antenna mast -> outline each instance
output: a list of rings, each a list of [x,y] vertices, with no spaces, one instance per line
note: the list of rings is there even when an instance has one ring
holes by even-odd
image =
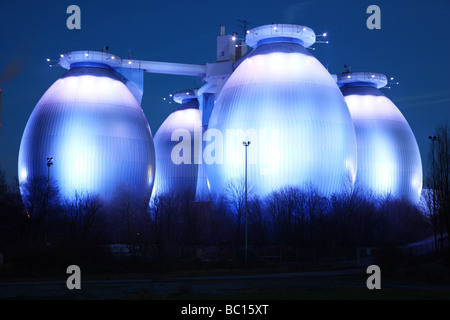
[[[243,32],[245,38],[246,33],[247,35],[248,25],[250,25],[250,23],[246,20],[242,20],[238,19],[238,22],[242,23],[239,25],[238,26],[243,29],[244,33]]]

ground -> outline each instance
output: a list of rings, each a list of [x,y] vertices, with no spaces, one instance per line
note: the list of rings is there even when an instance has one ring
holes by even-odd
[[[381,289],[369,290],[366,285],[367,275],[365,267],[351,268],[335,268],[331,270],[288,272],[269,273],[265,270],[206,270],[199,272],[191,272],[159,274],[132,273],[96,275],[92,274],[82,275],[81,290],[67,290],[65,278],[57,279],[15,279],[5,280],[0,283],[0,298],[19,300],[25,299],[104,300],[211,300],[352,300],[392,299],[397,300],[429,299],[436,300],[450,300],[450,272],[445,260],[437,260],[391,270],[381,274]]]

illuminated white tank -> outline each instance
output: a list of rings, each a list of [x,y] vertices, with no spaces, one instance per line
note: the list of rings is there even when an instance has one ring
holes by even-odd
[[[353,185],[356,172],[356,139],[351,117],[340,90],[333,78],[324,67],[306,48],[315,43],[315,35],[312,29],[303,26],[282,24],[284,25],[268,25],[251,29],[246,37],[246,43],[255,49],[244,58],[225,84],[221,91],[211,115],[206,137],[209,142],[204,151],[205,160],[212,164],[208,165],[208,179],[212,192],[218,195],[224,194],[228,185],[243,185],[245,168],[245,148],[242,141],[251,141],[248,147],[248,184],[257,196],[263,197],[272,191],[288,185],[301,186],[306,183],[312,183],[325,195],[343,191]]]
[[[379,90],[387,84],[386,76],[378,73],[360,72],[337,74],[337,81],[344,96],[353,119],[357,140],[358,160],[357,173],[355,187],[360,189],[382,195],[390,194],[395,197],[403,198],[416,203],[419,199],[422,186],[422,167],[419,149],[414,135],[405,118],[395,104]]]
[[[193,200],[195,196],[197,185],[199,161],[199,155],[201,155],[202,122],[199,110],[199,105],[194,91],[189,90],[176,93],[174,96],[174,101],[180,104],[176,111],[170,114],[160,127],[154,137],[156,160],[156,172],[153,196],[166,194],[187,196]],[[196,143],[194,137],[198,138]]]
[[[151,130],[143,111],[136,99],[126,86],[119,79],[113,69],[115,61],[121,59],[111,54],[96,52],[85,53],[81,52],[71,52],[64,57],[64,63],[70,64],[70,69],[47,90],[37,104],[30,117],[24,131],[19,151],[18,168],[19,181],[23,183],[29,179],[47,177],[47,157],[53,157],[53,164],[50,169],[50,177],[58,186],[64,197],[70,197],[76,192],[98,194],[105,200],[109,200],[122,188],[131,188],[140,196],[148,201],[152,190],[155,169],[154,148]]]

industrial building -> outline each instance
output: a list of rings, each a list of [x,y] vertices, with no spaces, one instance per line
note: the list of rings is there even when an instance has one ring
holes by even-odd
[[[150,128],[141,106],[128,88],[119,78],[111,67],[118,58],[110,54],[75,52],[62,55],[61,62],[73,60],[78,62],[71,63],[68,71],[49,88],[38,102],[29,119],[23,134],[18,158],[19,181],[24,183],[28,179],[52,178],[52,183],[56,183],[63,197],[71,197],[77,192],[81,194],[100,194],[104,200],[110,200],[121,188],[128,187],[148,198],[153,186],[155,166],[155,156],[152,136]],[[51,167],[44,159],[53,157]]]
[[[217,100],[209,121],[208,130],[216,129],[223,133],[223,155],[214,164],[207,166],[208,179],[212,191],[222,194],[226,191],[222,189],[230,184],[236,185],[244,179],[244,148],[241,141],[251,141],[248,151],[248,181],[252,185],[255,194],[263,198],[272,191],[287,185],[301,186],[306,183],[311,183],[317,187],[322,194],[327,195],[344,191],[344,187],[351,187],[356,173],[356,139],[351,117],[342,95],[334,79],[326,69],[306,48],[315,43],[315,34],[310,28],[293,25],[267,25],[250,30],[246,37],[246,44],[255,49],[245,56],[224,85]]]
[[[405,118],[393,102],[380,91],[389,82],[384,74],[369,72],[347,72],[337,75],[337,82],[340,86],[351,114],[355,129],[357,141],[358,158],[358,164],[355,187],[365,192],[371,192],[384,196],[389,194],[415,202],[419,200],[422,187],[422,167],[419,149],[413,133]]]
[[[186,195],[191,199],[195,199],[197,188],[197,183],[199,172],[199,164],[198,157],[201,156],[202,148],[202,142],[201,138],[203,134],[198,102],[194,90],[185,90],[187,91],[178,92],[173,95],[173,100],[180,104],[176,111],[170,114],[160,127],[156,133],[154,139],[156,159],[156,173],[153,194],[158,195],[170,194],[177,195]],[[194,140],[198,135],[197,141]]]
[[[68,197],[76,191],[96,193],[108,201],[121,186],[130,186],[149,201],[152,194],[175,193],[190,190],[193,199],[205,194],[223,195],[230,184],[238,185],[244,178],[244,171],[248,169],[248,182],[255,194],[262,197],[283,186],[313,183],[324,196],[349,190],[355,186],[417,201],[422,187],[422,172],[420,156],[414,137],[406,121],[394,104],[379,91],[379,82],[350,80],[361,79],[357,73],[334,76],[306,49],[317,41],[313,30],[305,26],[286,24],[271,24],[248,30],[243,40],[236,34],[227,34],[222,26],[217,41],[217,62],[201,65],[123,59],[107,52],[79,51],[63,53],[58,62],[68,72],[51,86],[37,104],[25,128],[19,152],[19,181],[48,176],[50,171],[44,159],[52,156],[51,176],[57,181],[63,195]],[[206,83],[199,88],[178,93],[173,96],[180,105],[161,126],[154,137],[140,105],[143,93],[144,72],[198,77]],[[243,141],[251,141],[250,146],[243,146]]]

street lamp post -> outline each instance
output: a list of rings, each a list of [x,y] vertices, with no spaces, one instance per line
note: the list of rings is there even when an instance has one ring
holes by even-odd
[[[252,142],[248,141],[244,141],[243,144],[245,148],[245,261],[247,261],[247,223],[248,219],[247,200],[247,148],[250,144]]]
[[[48,176],[47,187],[47,195],[46,208],[45,227],[45,243],[46,245],[48,241],[47,237],[48,231],[48,219],[49,201],[49,193],[50,175],[50,168],[53,164],[53,158],[51,157],[47,157]]]

